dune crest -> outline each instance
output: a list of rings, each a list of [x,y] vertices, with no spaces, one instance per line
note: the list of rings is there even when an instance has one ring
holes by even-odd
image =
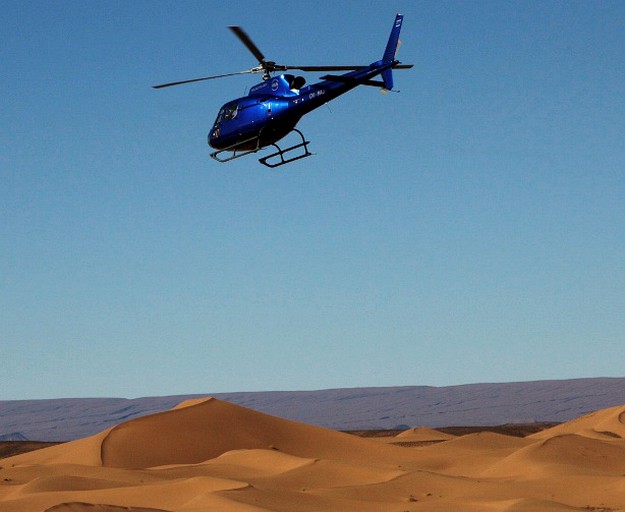
[[[171,409],[172,410],[182,409],[187,407],[191,407],[202,404],[202,403],[209,402],[216,399],[213,397],[202,397],[204,398],[189,399],[181,402]]]
[[[97,504],[97,505],[86,503],[74,502],[72,503],[65,503],[53,506],[45,510],[45,512],[168,512],[161,509],[130,507]]]
[[[197,512],[213,510],[227,512],[412,512],[551,512],[578,511],[625,512],[625,406],[603,410],[523,439],[484,431],[455,438],[427,428],[409,429],[390,440],[403,442],[401,447],[278,418],[211,398],[187,401],[169,411],[134,419],[92,437],[0,460],[0,512]]]

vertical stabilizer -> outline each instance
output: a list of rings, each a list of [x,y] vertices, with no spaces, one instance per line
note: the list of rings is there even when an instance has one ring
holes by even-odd
[[[391,63],[395,60],[395,56],[399,40],[399,36],[403,20],[403,14],[397,14],[389,38],[382,60],[383,64],[387,64]],[[381,74],[386,89],[391,90],[393,86],[393,82],[392,69],[388,69]]]

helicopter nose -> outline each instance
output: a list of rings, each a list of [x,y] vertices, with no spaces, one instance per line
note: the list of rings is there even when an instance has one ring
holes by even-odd
[[[207,142],[209,146],[214,147],[213,144],[214,139],[218,136],[218,130],[214,130],[209,133],[207,138]]]

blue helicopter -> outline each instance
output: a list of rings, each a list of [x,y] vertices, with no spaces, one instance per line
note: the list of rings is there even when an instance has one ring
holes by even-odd
[[[210,156],[220,162],[226,162],[258,151],[271,145],[278,151],[259,159],[259,162],[271,168],[280,166],[313,155],[308,149],[309,142],[296,127],[302,116],[360,85],[379,87],[384,91],[393,89],[392,69],[407,69],[414,66],[402,64],[395,58],[404,15],[397,14],[382,59],[365,66],[301,66],[281,65],[267,59],[240,26],[229,27],[260,63],[249,70],[168,83],[152,87],[156,89],[248,73],[263,73],[263,82],[252,87],[247,96],[230,101],[222,106],[208,137],[208,144],[216,150]],[[298,70],[306,72],[327,71],[349,71],[340,75],[328,74],[321,77],[321,81],[307,86],[304,77],[291,74],[272,74],[290,70]],[[302,141],[283,149],[276,143],[292,132],[297,133]],[[372,80],[377,76],[383,80]]]

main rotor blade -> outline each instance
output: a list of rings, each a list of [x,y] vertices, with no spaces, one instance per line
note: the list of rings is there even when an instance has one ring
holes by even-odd
[[[264,63],[264,56],[262,52],[258,48],[244,30],[239,26],[228,26],[248,49],[257,59],[259,63]]]
[[[287,66],[283,66],[287,69],[295,69],[303,71],[308,71],[312,72],[317,71],[341,71],[354,70],[363,68],[368,66],[331,66],[333,65],[327,66],[293,66],[289,65]]]
[[[178,85],[185,84],[202,81],[225,77],[243,74],[256,73],[260,71],[255,68],[249,70],[218,75],[204,77],[174,82],[152,86],[152,88],[158,89]]]
[[[339,65],[315,66],[294,66],[288,65],[283,68],[290,69],[295,69],[308,72],[321,71],[344,71],[355,70],[363,68],[367,68],[369,66],[343,66]],[[393,66],[393,69],[408,69],[413,67],[413,65],[399,64]]]

